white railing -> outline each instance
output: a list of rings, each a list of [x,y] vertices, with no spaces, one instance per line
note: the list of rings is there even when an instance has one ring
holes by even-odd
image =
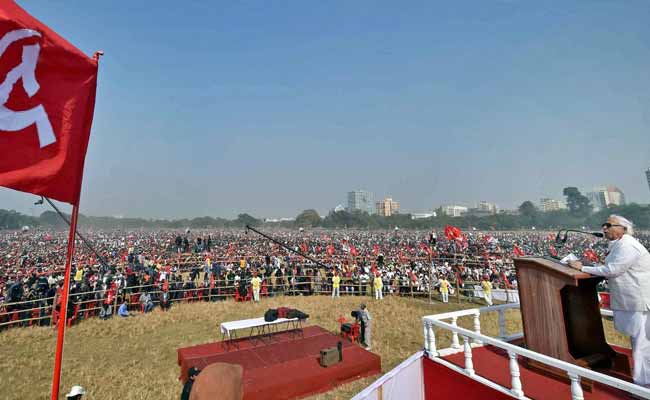
[[[481,334],[479,317],[482,312],[498,311],[500,320],[500,337],[507,338],[505,330],[505,313],[507,309],[518,308],[519,304],[506,304],[480,309],[471,309],[423,317],[424,339],[424,348],[430,359],[499,391],[513,396],[520,399],[526,399],[520,377],[518,355],[564,371],[570,380],[571,398],[575,400],[583,400],[584,396],[580,382],[584,378],[628,392],[641,398],[650,399],[650,389],[637,385],[529,350],[513,345],[499,338],[495,338]],[[504,387],[478,375],[474,369],[472,357],[472,348],[486,344],[503,349],[508,352],[511,381],[510,388]],[[449,331],[452,335],[451,348],[438,350],[436,346],[435,327]],[[460,352],[460,345],[459,336],[463,338],[464,369],[440,357],[450,354]],[[474,320],[474,331],[465,329],[456,325],[459,317],[472,316]],[[603,316],[611,316],[611,311],[602,309]],[[451,319],[451,323],[442,321]]]

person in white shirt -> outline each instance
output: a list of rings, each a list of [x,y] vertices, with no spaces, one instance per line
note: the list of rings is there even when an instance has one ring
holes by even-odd
[[[634,364],[633,379],[635,383],[650,388],[650,255],[647,249],[637,240],[633,236],[633,224],[625,218],[612,214],[602,226],[604,235],[609,241],[609,250],[603,264],[597,264],[593,266],[584,266],[578,261],[569,262],[570,266],[587,273],[607,278],[610,290],[611,304],[616,329],[631,337]]]

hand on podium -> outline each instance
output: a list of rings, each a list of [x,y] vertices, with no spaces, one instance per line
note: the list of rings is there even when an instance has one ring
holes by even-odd
[[[581,271],[583,265],[581,261],[575,260],[577,261],[570,261],[569,260],[568,265],[573,268]]]

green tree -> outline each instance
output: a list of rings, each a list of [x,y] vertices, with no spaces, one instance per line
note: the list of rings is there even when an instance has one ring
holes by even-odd
[[[592,213],[593,207],[587,197],[581,194],[579,190],[575,187],[567,187],[563,189],[563,195],[566,196],[567,202],[567,206],[571,214],[578,217],[587,217]]]
[[[252,226],[256,226],[260,225],[262,221],[259,220],[246,213],[242,213],[244,214],[239,214],[236,220],[234,221],[235,225],[240,226],[245,226],[247,225]]]
[[[536,217],[538,214],[538,210],[534,204],[530,201],[525,201],[520,205],[518,209],[520,214],[525,217],[532,218]]]
[[[313,209],[306,209],[296,217],[295,224],[300,227],[314,227],[320,225],[321,219],[317,211]]]

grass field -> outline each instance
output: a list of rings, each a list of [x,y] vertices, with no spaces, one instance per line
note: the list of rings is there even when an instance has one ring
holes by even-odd
[[[217,327],[220,322],[261,316],[269,308],[288,306],[302,310],[310,315],[309,325],[318,325],[332,331],[339,329],[337,320],[340,315],[347,316],[363,300],[358,297],[345,297],[335,300],[324,297],[281,297],[265,299],[259,304],[231,302],[178,304],[165,314],[159,310],[132,318],[103,321],[94,318],[67,329],[62,379],[62,392],[66,393],[72,385],[81,385],[89,391],[85,399],[179,399],[182,387],[178,380],[177,348],[220,340]],[[56,333],[53,328],[22,328],[0,333],[0,399],[49,399]],[[373,351],[382,357],[382,370],[386,372],[409,356],[423,347],[422,316],[477,306],[469,304],[429,304],[425,301],[406,298],[388,297],[381,301],[365,299],[373,319]],[[357,381],[311,399],[348,399],[377,378],[373,377]],[[482,333],[492,335],[498,334],[497,313],[481,318]],[[629,346],[629,339],[613,331],[610,321],[605,323],[609,342]],[[522,331],[518,312],[509,312],[507,320],[509,333]],[[437,335],[438,347],[447,347],[451,341],[449,335]],[[460,325],[471,328],[472,321],[460,319]]]

